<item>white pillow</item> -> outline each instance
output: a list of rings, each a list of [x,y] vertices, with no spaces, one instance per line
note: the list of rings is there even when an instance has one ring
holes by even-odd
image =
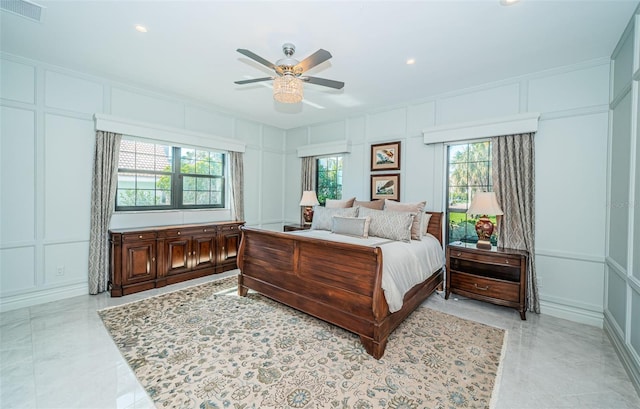
[[[359,208],[359,217],[370,217],[371,221],[369,227],[369,236],[374,236],[399,241],[410,242],[411,238],[411,227],[416,213],[406,212],[399,212],[387,210],[377,210],[366,208]]]
[[[314,213],[311,228],[311,230],[332,230],[332,216],[353,217],[357,215],[358,207],[344,208],[328,208],[321,206],[314,206]]]
[[[423,234],[423,236],[428,233],[428,228],[430,219],[432,216],[432,214],[430,213],[424,213],[423,218],[424,229],[422,230]]]
[[[416,240],[421,240],[426,229],[424,208],[427,201],[411,203],[402,203],[386,199],[385,200],[385,210],[411,212],[416,214],[411,230],[411,239]]]
[[[367,238],[370,224],[370,217],[364,217],[360,218],[354,217],[350,217],[332,216],[332,233]]]

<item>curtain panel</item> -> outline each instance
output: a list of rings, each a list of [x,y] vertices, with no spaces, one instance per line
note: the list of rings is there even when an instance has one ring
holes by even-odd
[[[231,202],[232,210],[235,216],[235,221],[244,221],[244,170],[243,161],[244,153],[240,152],[230,151],[228,154],[230,164],[231,190]]]
[[[115,206],[115,200],[117,184],[117,174],[120,142],[122,138],[121,134],[103,131],[96,131],[92,185],[88,272],[89,294],[97,294],[108,290],[109,274],[109,241],[108,232],[111,219]]]
[[[527,306],[528,310],[536,313],[540,312],[535,263],[535,214],[534,133],[521,134],[492,137],[492,159],[493,189],[504,213],[498,230],[499,240],[499,245],[503,247],[529,251],[528,259]]]
[[[316,157],[302,157],[302,170],[301,174],[302,176],[301,180],[302,184],[302,192],[310,190],[315,190],[316,166]]]

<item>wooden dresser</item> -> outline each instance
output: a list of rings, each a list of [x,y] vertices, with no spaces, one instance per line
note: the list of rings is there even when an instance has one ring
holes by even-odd
[[[165,226],[146,228],[110,230],[111,249],[110,254],[111,296],[116,297],[230,270],[237,268],[236,259],[241,236],[240,228],[245,222],[219,222],[215,223]]]
[[[467,297],[517,309],[520,313],[521,320],[525,320],[527,275],[527,261],[528,255],[526,251],[498,248],[494,247],[490,250],[477,249],[474,244],[448,244],[446,252],[446,286],[445,299],[448,299],[451,292]]]

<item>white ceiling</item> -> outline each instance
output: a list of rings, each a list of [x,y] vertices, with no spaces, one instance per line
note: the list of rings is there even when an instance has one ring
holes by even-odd
[[[239,116],[287,129],[314,123],[330,121],[392,105],[425,99],[430,96],[551,68],[610,56],[639,1],[525,0],[511,6],[501,6],[499,0],[454,1],[298,1],[294,2],[254,1],[33,1],[46,7],[43,22],[39,23],[5,12],[0,13],[2,51],[93,74],[193,98]],[[305,102],[293,105],[273,102],[270,84],[235,85],[233,81],[272,75],[269,69],[236,52],[236,48],[245,48],[272,62],[283,57],[281,49],[284,42],[294,42],[298,61],[322,47],[332,53],[332,59],[308,71],[309,75],[346,82],[342,91],[305,83]],[[144,24],[149,31],[143,35],[133,28],[137,24]],[[405,65],[408,57],[416,60],[415,65]]]

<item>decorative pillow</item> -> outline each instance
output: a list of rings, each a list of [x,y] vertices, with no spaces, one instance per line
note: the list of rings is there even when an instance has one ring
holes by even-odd
[[[367,201],[361,201],[355,200],[353,206],[356,207],[356,206],[370,208],[370,209],[383,210],[385,202],[384,201],[384,200],[379,199],[381,200]]]
[[[358,217],[350,217],[332,216],[332,233],[354,236],[365,238],[367,238],[371,219],[370,217],[356,218]]]
[[[320,206],[314,206],[314,213],[311,228],[311,230],[332,230],[332,217],[335,216],[350,217],[354,217],[357,215],[358,209],[357,207],[345,208],[328,208]]]
[[[369,236],[374,236],[399,241],[410,242],[411,238],[411,227],[416,213],[404,212],[399,212],[387,210],[378,210],[366,208],[359,208],[359,217],[370,217],[371,221],[369,227]]]
[[[428,230],[429,222],[432,215],[431,213],[424,213],[423,218],[423,223],[425,227],[424,226],[423,235],[426,234],[427,234]]]
[[[385,200],[385,210],[408,212],[416,213],[411,230],[411,239],[420,241],[426,229],[424,222],[424,208],[427,201],[411,203],[402,203],[386,199]]]
[[[343,200],[330,199],[326,199],[325,207],[328,208],[349,208],[353,207],[353,204],[355,200],[355,197],[349,199]]]

